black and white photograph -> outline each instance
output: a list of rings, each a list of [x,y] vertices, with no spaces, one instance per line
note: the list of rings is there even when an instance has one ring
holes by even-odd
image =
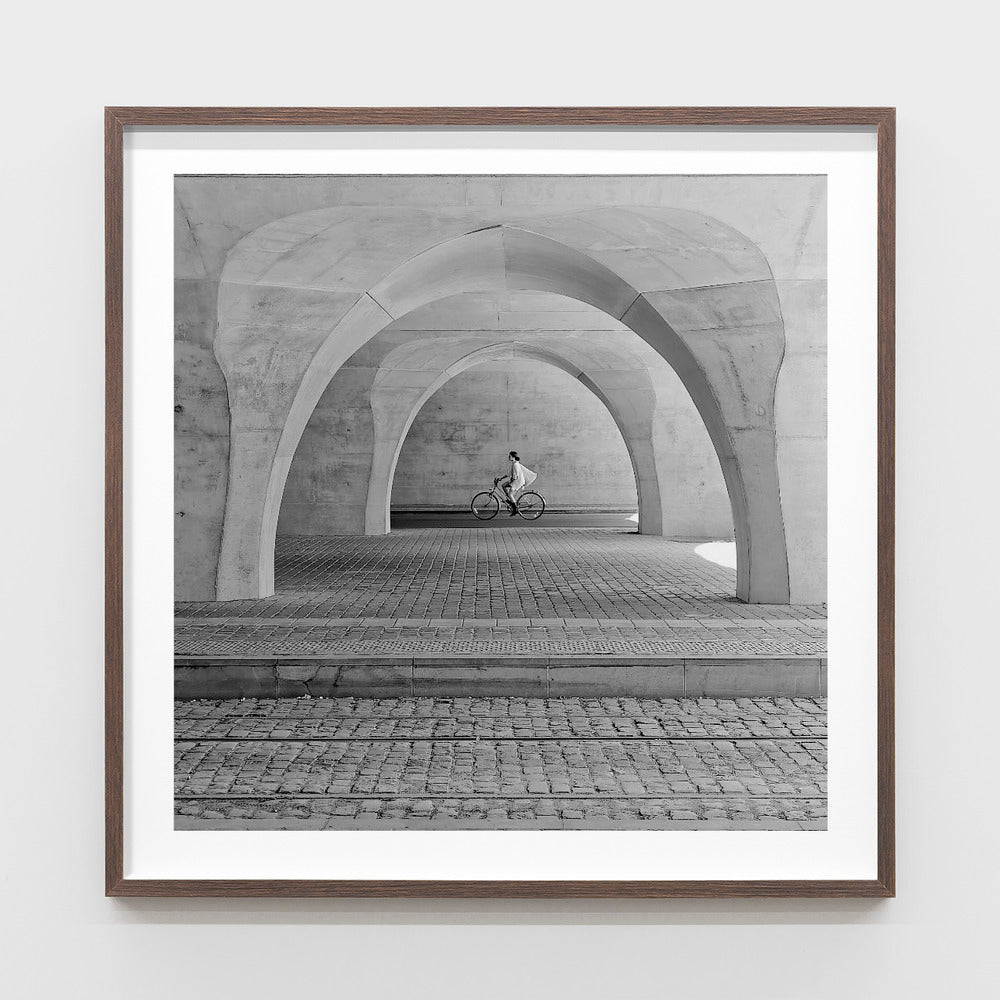
[[[827,830],[827,176],[822,174],[523,175],[175,175],[174,180],[174,830],[821,831]]]
[[[13,1000],[266,1000],[316,995],[359,1000],[904,1000],[988,998],[996,933],[997,747],[989,712],[1000,690],[987,623],[998,586],[997,325],[990,312],[1000,221],[993,10],[961,1],[938,18],[898,4],[456,4],[126,4],[15,5],[7,19],[4,268],[4,657],[3,990]]]

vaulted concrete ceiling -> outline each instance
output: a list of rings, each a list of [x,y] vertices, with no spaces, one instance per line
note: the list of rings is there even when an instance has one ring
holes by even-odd
[[[559,350],[560,354],[581,371],[661,371],[674,375],[668,363],[632,330],[597,308],[562,295],[540,292],[501,293],[464,293],[425,304],[389,325],[347,361],[345,367],[389,367],[399,369],[444,370],[457,359],[483,346],[504,342]]]
[[[401,309],[392,309],[395,286],[383,280],[398,266],[466,234],[496,232],[496,241],[477,240],[478,252],[502,254],[508,267],[517,267],[519,256],[529,252],[533,244],[520,242],[517,234],[522,230],[571,248],[610,268],[637,293],[772,279],[769,261],[750,238],[716,219],[696,212],[664,207],[622,208],[617,206],[553,214],[500,208],[487,211],[395,209],[391,211],[350,208],[324,209],[280,219],[257,230],[231,250],[222,273],[223,282],[338,292],[366,292],[383,284],[384,295],[374,297],[397,316]]]
[[[663,206],[698,212],[710,204],[713,217],[750,238],[767,257],[776,280],[824,277],[826,254],[825,176],[819,175],[783,176],[503,176],[315,176],[179,176],[175,182],[175,273],[178,278],[219,280],[229,252],[248,234],[275,221],[322,209],[331,225],[349,224],[352,217],[385,218],[402,213],[415,221],[423,208],[479,218],[484,225],[516,219],[526,222],[552,215],[569,214],[609,205],[631,208],[640,217]]]

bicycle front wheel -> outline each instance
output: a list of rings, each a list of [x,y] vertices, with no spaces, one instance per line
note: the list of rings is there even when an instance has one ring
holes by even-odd
[[[474,497],[471,504],[471,508],[472,512],[477,519],[486,520],[493,518],[499,511],[499,502],[494,494],[487,492],[481,492]]]
[[[527,520],[534,520],[540,517],[544,511],[545,507],[545,502],[540,494],[533,492],[525,492],[517,499],[517,511],[520,516]]]

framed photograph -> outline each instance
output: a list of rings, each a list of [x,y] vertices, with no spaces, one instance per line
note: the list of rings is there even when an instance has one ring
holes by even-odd
[[[106,615],[107,894],[121,896],[893,896],[893,730],[894,109],[882,108],[107,108],[106,113],[107,440]]]

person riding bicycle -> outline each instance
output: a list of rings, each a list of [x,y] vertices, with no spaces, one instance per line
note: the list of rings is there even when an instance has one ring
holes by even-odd
[[[508,456],[510,463],[510,470],[508,476],[502,478],[499,482],[507,499],[510,510],[510,516],[516,516],[517,512],[516,499],[516,494],[532,483],[538,475],[521,464],[518,452],[510,451]]]

